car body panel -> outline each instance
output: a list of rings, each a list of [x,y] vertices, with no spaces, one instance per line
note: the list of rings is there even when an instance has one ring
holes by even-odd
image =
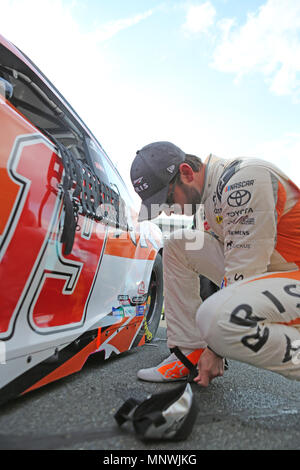
[[[80,370],[91,354],[102,351],[105,358],[145,343],[145,334],[141,333],[144,320],[145,300],[154,261],[157,254],[162,247],[162,234],[152,223],[137,224],[137,210],[126,190],[126,186],[98,142],[72,109],[46,79],[20,51],[0,36],[0,51],[6,50],[15,55],[17,67],[23,64],[22,72],[30,70],[31,80],[36,79],[36,83],[43,82],[43,90],[40,94],[48,92],[48,99],[55,98],[67,115],[71,133],[74,125],[102,157],[94,163],[99,165],[104,176],[117,182],[120,200],[124,197],[126,213],[127,228],[116,226],[80,212],[77,214],[75,234],[71,252],[66,254],[61,237],[66,218],[66,210],[61,181],[66,173],[60,152],[46,131],[38,127],[22,112],[17,107],[18,101],[9,100],[0,94],[1,143],[0,148],[0,262],[1,306],[0,325],[0,403],[59,379]],[[12,77],[19,75],[12,67],[11,55],[8,70]],[[7,65],[1,62],[2,69]]]

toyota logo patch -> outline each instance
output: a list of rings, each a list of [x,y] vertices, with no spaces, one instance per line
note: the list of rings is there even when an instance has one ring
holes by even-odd
[[[251,194],[249,191],[245,190],[237,190],[232,193],[227,199],[228,204],[232,207],[239,207],[244,205],[248,203],[251,198]]]

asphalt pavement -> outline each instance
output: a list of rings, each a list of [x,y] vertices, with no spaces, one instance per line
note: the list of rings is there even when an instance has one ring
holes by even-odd
[[[173,388],[175,384],[158,384],[139,381],[136,377],[136,373],[139,368],[155,365],[169,355],[166,343],[166,330],[162,322],[154,342],[132,350],[114,358],[104,361],[97,355],[91,356],[80,372],[28,394],[2,406],[0,410],[0,449],[28,449],[122,451],[177,451],[184,452],[208,450],[300,450],[300,382],[290,381],[276,374],[258,369],[251,366],[233,361],[229,361],[229,370],[225,372],[224,377],[215,379],[207,389],[194,385],[193,390],[199,410],[191,436],[183,442],[168,442],[142,443],[130,427],[121,428],[117,426],[114,417],[115,412],[128,398],[145,399],[148,395]]]

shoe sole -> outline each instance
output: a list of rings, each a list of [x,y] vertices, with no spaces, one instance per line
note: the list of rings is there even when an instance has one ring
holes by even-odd
[[[149,379],[138,377],[138,379],[143,381],[155,383],[167,383],[174,382],[185,381],[187,380],[187,376],[180,378],[164,379],[163,377],[162,380],[157,380]]]

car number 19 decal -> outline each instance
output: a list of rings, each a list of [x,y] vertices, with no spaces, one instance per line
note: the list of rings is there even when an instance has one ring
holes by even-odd
[[[0,280],[1,286],[0,299],[1,305],[0,330],[0,340],[8,339],[12,336],[17,319],[21,311],[23,322],[25,313],[31,328],[37,332],[46,334],[80,326],[84,322],[85,306],[101,259],[106,233],[106,227],[97,228],[97,234],[93,223],[91,233],[82,237],[80,232],[76,232],[72,253],[66,257],[62,255],[60,239],[61,222],[64,214],[61,195],[57,188],[62,176],[62,166],[53,146],[39,134],[29,134],[17,137],[10,155],[1,165],[0,178],[1,190],[5,192],[5,207],[1,207],[0,234]],[[84,224],[84,217],[79,217],[79,224]]]

